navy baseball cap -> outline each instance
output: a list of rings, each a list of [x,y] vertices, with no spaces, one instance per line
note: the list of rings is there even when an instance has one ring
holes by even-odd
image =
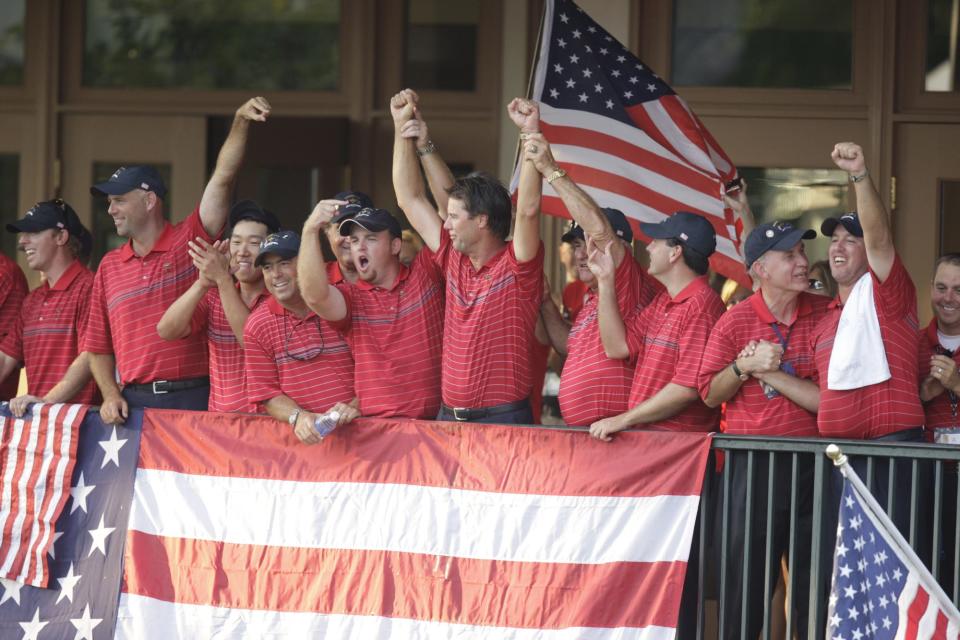
[[[244,220],[249,220],[260,223],[265,225],[269,233],[275,233],[280,230],[280,222],[274,214],[262,208],[259,204],[252,200],[242,200],[233,205],[229,214],[229,227],[234,227],[240,222]]]
[[[294,231],[285,230],[270,234],[261,242],[259,253],[255,261],[255,266],[261,267],[267,256],[271,254],[276,255],[282,258],[290,258],[298,256],[300,245],[300,236]]]
[[[791,222],[778,221],[761,224],[751,231],[744,244],[744,255],[747,269],[758,259],[767,252],[772,250],[781,251],[786,251],[792,248],[802,240],[812,239],[816,237],[816,231],[809,229],[798,229]]]
[[[612,227],[614,234],[619,238],[628,243],[632,242],[633,238],[633,231],[626,217],[621,210],[610,208],[603,208],[602,210]],[[577,239],[584,240],[584,232],[581,226],[574,220],[568,230],[561,238],[562,242],[570,243]]]
[[[333,199],[346,201],[352,204],[358,205],[362,208],[375,208],[372,199],[366,194],[362,192],[351,190],[348,190],[337,193]]]
[[[80,239],[86,230],[71,205],[60,199],[37,203],[25,213],[23,217],[12,223],[6,225],[7,232],[16,233],[23,232],[32,233],[50,229],[65,229],[71,235]]]
[[[821,233],[830,238],[838,225],[842,225],[851,234],[857,237],[863,237],[863,230],[857,212],[850,212],[838,217],[825,219],[820,227]]]
[[[694,213],[679,210],[659,223],[641,223],[640,228],[642,232],[652,239],[675,239],[702,256],[707,257],[713,254],[716,248],[716,234],[710,222],[702,216]]]
[[[166,187],[161,177],[154,167],[146,165],[136,165],[128,167],[122,167],[112,174],[109,180],[93,185],[90,189],[92,195],[121,195],[136,189],[141,189],[153,192],[162,199],[167,193]]]
[[[345,205],[339,205],[336,214],[331,219],[331,224],[340,226],[339,225],[343,220],[356,214],[363,210],[365,207],[358,204],[349,204]]]
[[[350,227],[353,223],[368,231],[374,232],[378,232],[386,230],[390,232],[393,237],[400,238],[402,235],[402,229],[398,221],[387,211],[383,209],[369,208],[364,208],[341,220],[339,227],[340,235],[345,236],[350,234]]]

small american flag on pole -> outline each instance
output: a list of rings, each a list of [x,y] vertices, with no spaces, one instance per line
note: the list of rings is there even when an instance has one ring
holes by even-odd
[[[0,553],[0,578],[45,588],[49,580],[47,553],[54,540],[54,524],[70,494],[70,480],[76,459],[78,429],[85,416],[87,407],[80,405],[37,405],[21,419],[0,414]]]
[[[956,640],[960,635],[960,614],[929,572],[853,470],[842,456],[838,463],[844,476],[844,487],[841,502],[826,634],[827,640],[925,640],[929,639]]]
[[[666,83],[571,0],[547,0],[532,98],[540,103],[541,127],[559,164],[602,207],[618,208],[635,221],[658,222],[680,209],[701,214],[713,223],[717,236],[717,252],[712,259],[712,268],[729,277],[746,279],[739,243],[740,226],[722,200],[723,186],[738,176],[734,165],[682,98]],[[570,217],[555,191],[544,182],[542,210],[549,214]],[[519,174],[519,165],[512,180],[515,190]]]

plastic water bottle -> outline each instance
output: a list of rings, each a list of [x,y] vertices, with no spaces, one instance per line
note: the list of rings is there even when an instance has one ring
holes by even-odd
[[[340,414],[337,410],[332,410],[319,416],[315,419],[314,426],[316,433],[322,438],[330,434],[335,428],[340,418]]]

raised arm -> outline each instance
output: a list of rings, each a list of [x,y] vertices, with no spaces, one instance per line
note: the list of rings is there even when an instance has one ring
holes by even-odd
[[[321,200],[304,223],[301,245],[298,259],[297,274],[301,295],[308,306],[323,319],[330,321],[339,321],[346,317],[347,309],[343,295],[337,288],[329,284],[321,249],[320,237],[324,228],[328,225],[335,214],[338,206],[348,204],[339,200]]]
[[[608,243],[604,249],[600,249],[591,237],[588,241],[588,266],[598,281],[598,320],[602,344],[607,357],[613,359],[625,359],[629,357],[626,326],[621,315],[616,295],[615,270],[612,247],[619,243]]]
[[[518,186],[516,214],[513,233],[513,248],[518,262],[526,262],[536,257],[540,246],[540,210],[542,190],[542,177],[527,155],[539,151],[538,143],[533,137],[539,135],[539,107],[537,103],[526,99],[516,98],[509,103],[507,108],[510,118],[519,127],[521,138],[524,142],[524,152],[521,157],[521,166]]]
[[[550,344],[559,355],[566,356],[568,351],[567,344],[570,328],[570,323],[564,319],[556,303],[553,299],[548,284],[544,282],[544,294],[540,310],[540,314],[543,327]]]
[[[249,100],[237,110],[229,133],[220,151],[214,171],[204,191],[199,208],[201,220],[205,230],[212,236],[219,234],[226,222],[233,188],[245,155],[249,126],[252,121],[265,122],[272,108],[264,97],[256,97]]]
[[[843,142],[835,145],[831,157],[836,165],[848,173],[854,185],[857,209],[864,236],[864,243],[870,268],[880,281],[884,282],[890,274],[896,254],[889,219],[866,166],[862,148],[854,142]]]
[[[544,136],[538,133],[526,137],[525,157],[532,161],[542,179],[547,179],[559,196],[575,221],[582,227],[586,235],[594,239],[598,246],[605,247],[616,239],[612,226],[595,201],[567,175],[562,171],[554,158],[549,144]],[[619,266],[626,253],[624,244],[614,241],[611,251],[615,266]]]
[[[745,240],[750,233],[756,226],[754,216],[746,195],[747,189],[747,180],[740,178],[740,188],[734,192],[722,195],[725,205],[731,209],[735,217],[740,220],[741,224],[740,237]]]
[[[395,129],[393,166],[392,170],[393,182],[398,204],[413,227],[432,251],[439,250],[443,220],[427,199],[416,152],[416,140],[419,136],[419,125],[413,117],[417,96],[412,90],[406,89],[391,98],[390,107]]]
[[[443,159],[437,147],[430,138],[427,126],[418,108],[414,109],[414,118],[420,124],[417,128],[416,148],[430,191],[437,206],[437,212],[442,219],[446,219],[448,202],[449,198],[447,189],[453,186],[455,179],[447,164]]]

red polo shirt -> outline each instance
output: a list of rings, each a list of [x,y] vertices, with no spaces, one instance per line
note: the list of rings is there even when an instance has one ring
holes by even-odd
[[[338,261],[334,260],[326,263],[326,268],[328,281],[331,285],[335,285],[343,283],[347,283],[348,284],[343,274]]]
[[[208,375],[206,338],[198,333],[179,340],[166,341],[157,334],[156,326],[163,314],[176,299],[188,289],[198,276],[187,250],[187,242],[198,236],[212,242],[201,222],[198,208],[191,215],[175,226],[167,223],[161,236],[148,254],[142,257],[135,254],[130,241],[104,256],[95,277],[89,320],[89,328],[82,343],[82,350],[98,354],[114,354],[122,384],[140,384],[163,380],[176,380],[196,378]]]
[[[28,291],[28,285],[24,274],[16,262],[4,254],[0,254],[0,340],[4,339],[13,329],[21,310],[23,302]],[[0,398],[8,399],[16,396],[19,382],[19,368],[13,371],[5,380],[0,381]]]
[[[247,319],[244,334],[247,397],[252,404],[263,403],[280,395],[287,395],[302,408],[317,413],[325,412],[338,402],[348,402],[354,398],[354,364],[349,347],[341,335],[326,322],[311,312],[304,318],[299,318],[285,309],[275,298],[270,297],[265,304],[259,305]]]
[[[834,391],[827,388],[828,367],[837,328],[842,310],[838,298],[831,303],[827,313],[814,330],[812,337],[821,389],[818,422],[819,433],[824,437],[863,439],[872,439],[891,433],[921,426],[924,422],[924,413],[919,399],[918,372],[918,355],[919,347],[917,305],[915,288],[899,256],[896,257],[889,276],[883,284],[872,274],[875,301],[884,348],[892,377],[886,381],[858,389]]]
[[[233,331],[225,312],[219,292],[216,288],[211,288],[195,310],[193,332],[205,333],[207,338],[209,361],[210,391],[208,411],[257,413],[258,407],[248,401],[245,386],[243,348]],[[249,308],[253,310],[270,297],[268,293],[262,291]]]
[[[597,317],[598,294],[588,290],[586,299],[568,335],[568,353],[561,376],[559,396],[561,414],[567,425],[587,426],[598,420],[627,411],[631,386],[634,375],[635,359],[611,359],[606,356],[601,339]],[[663,289],[662,285],[646,273],[631,255],[626,255],[618,267],[615,276],[617,298],[621,316],[627,318],[648,305]]]
[[[443,331],[443,276],[429,249],[419,251],[410,267],[402,265],[397,279],[390,288],[375,287],[360,279],[353,285],[343,283],[337,286],[346,301],[347,315],[343,320],[331,324],[347,339],[355,362],[355,383],[362,416],[434,419],[440,408],[441,338]]]
[[[533,385],[534,367],[531,358],[535,337],[534,332],[542,298],[544,249],[541,243],[534,259],[524,263],[518,262],[511,242],[479,269],[475,269],[468,256],[453,248],[448,233],[444,228],[435,261],[443,270],[447,280],[442,360],[442,399],[447,406],[458,408],[484,408],[518,401],[529,397]]]
[[[778,322],[767,306],[761,293],[757,291],[745,301],[726,312],[714,327],[703,355],[699,379],[700,396],[706,398],[714,377],[732,363],[743,348],[752,340],[763,340],[784,346],[781,338],[787,342],[781,363],[792,365],[797,377],[819,383],[809,336],[826,311],[830,299],[804,292],[800,294],[795,315],[788,325]],[[809,412],[779,393],[769,399],[759,380],[751,377],[743,383],[738,391],[726,404],[726,432],[732,434],[771,436],[818,437],[816,414]],[[780,336],[773,330],[773,324],[777,326]]]
[[[926,429],[933,430],[939,428],[960,427],[960,421],[958,403],[958,398],[955,393],[951,399],[951,394],[946,390],[924,405]],[[936,318],[934,318],[927,327],[920,332],[920,348],[918,365],[919,369],[919,379],[923,381],[930,373],[930,359],[934,353],[944,353],[939,341]],[[960,370],[960,349],[952,356]]]
[[[90,270],[75,260],[64,272],[52,288],[46,281],[27,295],[12,330],[0,344],[0,351],[26,365],[30,394],[41,397],[50,391],[63,377],[80,352],[79,346],[87,327],[88,312],[94,276]],[[96,388],[91,379],[69,402],[94,404]]]
[[[587,297],[590,291],[588,286],[581,280],[577,279],[567,284],[564,288],[562,294],[563,309],[566,315],[566,319],[572,323],[576,322],[579,313],[586,303]]]
[[[638,358],[628,403],[629,408],[636,406],[653,396],[669,383],[697,389],[701,358],[712,329],[725,310],[724,304],[703,276],[695,279],[672,299],[666,291],[659,294],[650,305],[626,319],[627,341],[631,356]],[[676,415],[665,420],[643,426],[673,431],[694,431],[707,432],[717,430],[720,411],[706,407],[698,398]]]

